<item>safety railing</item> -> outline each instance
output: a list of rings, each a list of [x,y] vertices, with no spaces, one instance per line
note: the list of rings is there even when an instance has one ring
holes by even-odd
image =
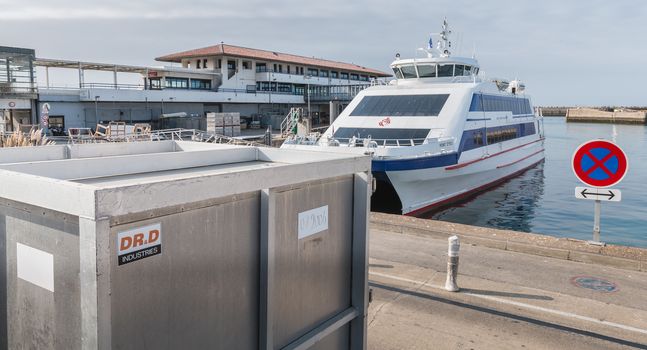
[[[364,147],[368,145],[373,145],[376,147],[381,147],[394,146],[398,147],[411,146],[416,146],[424,144],[426,138],[412,139],[383,139],[361,138],[357,138],[353,137],[351,138],[336,138],[328,141],[329,143],[334,140],[340,144],[345,144],[351,147]]]
[[[81,84],[81,88],[88,88],[105,89],[128,90],[144,90],[145,86],[141,84],[124,84],[104,83],[85,83]]]

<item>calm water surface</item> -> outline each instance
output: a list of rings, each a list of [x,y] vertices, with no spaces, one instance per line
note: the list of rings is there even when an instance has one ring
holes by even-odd
[[[622,202],[602,202],[601,231],[601,240],[608,243],[647,247],[647,127],[640,125],[620,125],[577,123],[566,123],[564,118],[544,118],[546,138],[546,162],[507,182],[466,202],[432,214],[430,218],[466,224],[538,233],[561,237],[569,237],[587,240],[592,238],[593,213],[594,201],[574,199],[574,186],[585,186],[577,180],[571,169],[571,158],[575,149],[585,141],[598,138],[614,141],[623,148],[629,159],[629,171],[621,183],[613,187],[622,190]]]

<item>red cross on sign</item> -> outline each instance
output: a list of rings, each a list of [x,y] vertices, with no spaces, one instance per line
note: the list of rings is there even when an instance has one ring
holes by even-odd
[[[602,140],[593,140],[580,145],[573,155],[572,164],[573,171],[580,181],[590,186],[597,187],[610,187],[620,182],[626,174],[628,167],[628,161],[626,156],[620,147],[611,142]]]

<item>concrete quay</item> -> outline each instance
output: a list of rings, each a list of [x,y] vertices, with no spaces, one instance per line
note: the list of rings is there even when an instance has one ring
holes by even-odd
[[[605,123],[628,124],[647,124],[647,112],[643,110],[626,110],[604,111],[592,108],[570,108],[566,110],[566,118],[567,122],[592,122]]]
[[[369,308],[368,329],[369,349],[620,349],[647,348],[647,272],[636,267],[645,262],[645,249],[618,246],[586,247],[584,242],[502,230],[495,230],[399,216],[373,213],[371,219],[369,280],[374,296]],[[444,290],[447,261],[447,237],[456,233],[462,238],[458,280],[460,291],[455,294]],[[615,288],[604,289],[576,283],[584,275],[608,282]]]

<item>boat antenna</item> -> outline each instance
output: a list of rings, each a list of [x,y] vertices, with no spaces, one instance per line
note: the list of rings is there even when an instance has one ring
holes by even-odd
[[[453,32],[449,28],[449,26],[446,18],[444,18],[443,23],[442,29],[443,29],[440,33],[440,40],[437,45],[437,49],[441,52],[441,57],[449,57],[451,54],[450,48],[451,50],[452,43],[449,39],[449,35]]]
[[[444,29],[439,33],[430,33],[428,41],[427,48],[419,48],[418,51],[425,51],[428,57],[449,57],[451,54],[452,43],[449,39],[449,35],[453,32],[449,28],[446,18],[444,18],[443,23],[442,29]],[[436,43],[434,48],[433,36],[439,36],[440,38]]]

